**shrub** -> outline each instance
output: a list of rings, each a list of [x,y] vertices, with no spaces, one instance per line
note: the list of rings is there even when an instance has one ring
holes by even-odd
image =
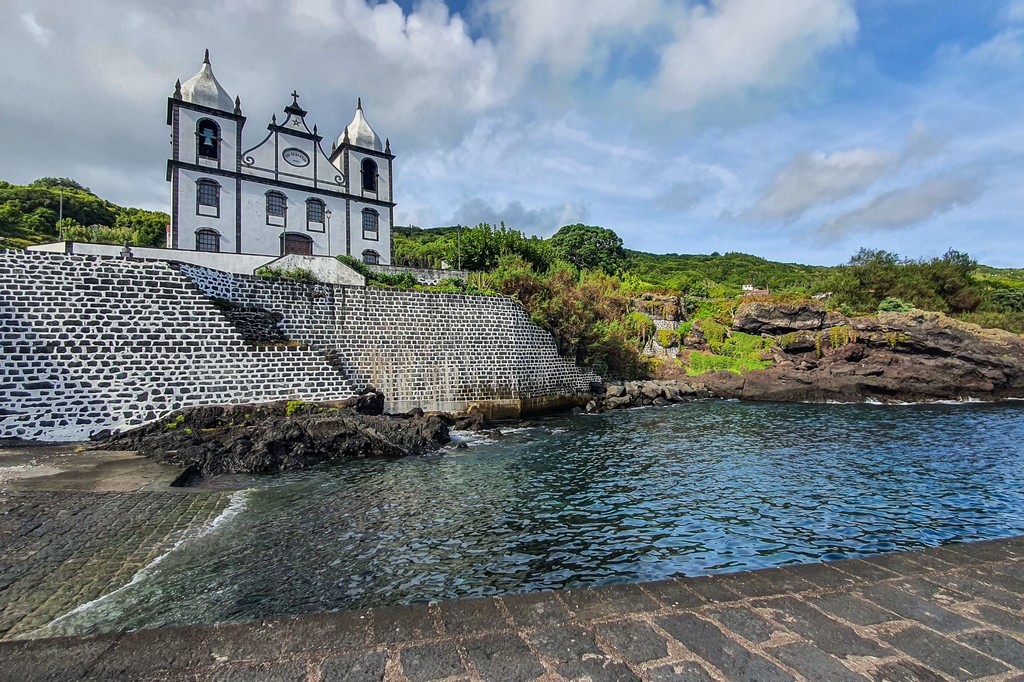
[[[388,273],[370,272],[367,278],[367,283],[374,286],[381,286],[397,288],[410,289],[414,288],[419,284],[414,275],[408,272],[394,273]]]
[[[711,350],[717,352],[722,350],[727,333],[727,328],[722,324],[709,318],[701,320],[700,324],[700,328]]]
[[[728,299],[712,300],[701,300],[687,297],[685,301],[686,308],[691,321],[711,319],[725,326],[731,325],[734,311],[734,302]]]
[[[680,336],[676,331],[670,330],[658,330],[656,337],[658,344],[664,348],[669,348],[677,346],[679,344]]]
[[[631,312],[624,318],[624,327],[628,337],[641,347],[646,346],[649,341],[653,338],[657,330],[654,322],[648,315],[638,312]]]
[[[908,312],[914,309],[913,305],[895,297],[887,297],[878,305],[878,312],[897,312],[899,313]]]
[[[371,274],[370,270],[364,262],[349,255],[337,255],[336,259],[354,270],[364,277],[369,278]]]
[[[289,401],[286,405],[286,415],[291,416],[298,412],[302,411],[307,405],[306,401],[296,400],[294,401]]]
[[[715,355],[700,351],[690,353],[687,369],[687,375],[695,376],[713,371],[724,370],[736,373],[764,369],[770,365],[769,361],[719,355]]]
[[[305,268],[298,267],[292,268],[281,268],[269,266],[263,266],[254,271],[256,276],[267,278],[276,281],[287,279],[312,284],[319,283],[319,280],[312,271]]]

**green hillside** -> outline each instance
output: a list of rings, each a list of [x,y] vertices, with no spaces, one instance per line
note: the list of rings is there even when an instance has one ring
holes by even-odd
[[[450,226],[430,229],[395,226],[393,264],[428,268],[457,267],[475,272],[470,282],[449,278],[440,290],[501,293],[519,299],[536,322],[553,333],[563,353],[584,364],[618,376],[644,375],[646,363],[641,351],[654,333],[653,322],[637,309],[644,309],[643,298],[670,302],[674,296],[689,321],[708,317],[727,325],[745,285],[768,290],[775,300],[797,300],[815,296],[843,314],[873,314],[880,310],[932,309],[989,327],[1024,333],[1024,269],[997,269],[977,264],[968,254],[952,251],[938,258],[916,260],[880,250],[861,249],[844,265],[829,267],[774,262],[748,254],[653,254],[625,249],[621,238],[612,229],[578,224],[564,226],[550,238],[529,237],[510,226],[481,224],[474,227]],[[0,246],[17,247],[64,238],[117,244],[162,245],[168,215],[113,205],[70,179],[43,178],[24,187],[0,182]],[[418,286],[410,275],[372,275],[376,285],[405,287]],[[64,223],[57,226],[62,190]]]
[[[165,241],[165,231],[170,217],[165,213],[122,207],[100,198],[87,188],[68,178],[41,178],[23,187],[0,180],[0,247],[21,247],[53,241],[64,238],[69,240],[122,244],[126,241],[137,246],[162,246]],[[63,222],[59,225],[61,212],[63,210]]]

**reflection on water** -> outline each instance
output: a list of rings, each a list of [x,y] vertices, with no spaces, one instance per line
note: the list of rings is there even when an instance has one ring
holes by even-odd
[[[1020,404],[899,407],[702,402],[675,407],[546,420],[539,426],[432,457],[352,462],[333,468],[266,478],[236,478],[217,482],[252,486],[241,512],[212,532],[183,544],[133,585],[50,626],[50,634],[147,627],[176,623],[209,622],[567,587],[611,584],[841,558],[1024,533],[1024,406]]]

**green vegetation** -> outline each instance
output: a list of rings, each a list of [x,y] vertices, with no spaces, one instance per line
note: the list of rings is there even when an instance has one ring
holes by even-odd
[[[503,294],[519,300],[535,323],[552,332],[562,354],[603,374],[625,378],[643,376],[653,367],[642,351],[653,339],[666,348],[706,341],[707,352],[689,352],[688,372],[695,373],[717,368],[738,371],[765,366],[765,340],[729,332],[744,284],[771,290],[770,302],[798,303],[820,293],[827,307],[847,315],[918,309],[940,311],[977,324],[1024,333],[1024,269],[997,269],[978,265],[969,255],[951,250],[939,258],[912,260],[881,250],[861,249],[844,265],[833,267],[778,263],[742,253],[700,255],[650,254],[623,249],[622,240],[609,228],[578,224],[563,226],[549,240],[527,235],[502,223],[495,227],[485,223],[472,227],[455,226],[432,229],[394,227],[393,264],[432,268],[458,268],[472,272],[468,277],[447,277],[432,287],[421,285],[411,273],[373,273],[360,260],[342,255],[339,259],[365,276],[369,285],[465,294]],[[0,245],[15,247],[59,239],[60,234],[78,240],[154,245],[163,244],[167,215],[116,206],[70,179],[44,178],[23,187],[0,182]],[[819,356],[825,343],[838,348],[856,339],[849,327],[836,327],[813,338]],[[271,278],[316,283],[316,277],[306,269],[263,268],[257,274]],[[658,331],[648,314],[684,320],[677,332]],[[61,191],[65,221],[57,226]],[[796,336],[781,339],[782,346],[796,342]]]
[[[738,253],[703,255],[651,254],[627,250],[624,270],[642,274],[644,280],[654,287],[675,291],[698,298],[732,296],[738,295],[744,284],[775,290],[795,291],[806,294],[815,292],[814,284],[822,279],[831,268],[772,262],[755,256]]]
[[[169,217],[166,213],[121,207],[99,198],[87,188],[69,178],[41,178],[24,187],[0,181],[0,247],[21,247],[63,239],[114,244],[128,243],[138,246],[163,246]],[[60,221],[61,207],[61,195],[63,195],[63,222]]]
[[[622,239],[611,230],[600,227],[575,224],[562,227],[549,241],[555,258],[572,264],[578,268],[600,270],[607,274],[615,274],[621,270],[625,256]]]
[[[725,370],[737,373],[766,368],[772,363],[764,358],[764,353],[772,345],[768,339],[736,331],[731,332],[728,328],[709,317],[698,323],[707,343],[710,352],[702,351],[693,351],[689,353],[688,361],[685,365],[687,373],[693,377],[710,371]]]
[[[657,343],[664,348],[671,348],[679,345],[680,335],[677,331],[669,330],[659,330],[656,335]]]
[[[268,266],[262,266],[253,273],[257,276],[267,278],[273,280],[291,280],[311,284],[319,283],[319,280],[311,270],[301,267],[287,268]]]
[[[291,416],[297,413],[302,411],[306,408],[308,404],[304,401],[300,400],[294,400],[286,403],[286,415]]]
[[[372,274],[367,266],[363,261],[348,255],[337,255],[336,259],[351,268],[364,277],[369,278]]]
[[[896,312],[903,313],[908,312],[914,309],[913,305],[895,297],[889,297],[885,298],[878,306],[878,312]]]

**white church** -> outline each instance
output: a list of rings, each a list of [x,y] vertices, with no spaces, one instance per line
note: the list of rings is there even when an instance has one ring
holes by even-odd
[[[183,250],[273,256],[292,254],[320,256],[349,255],[370,264],[390,264],[392,251],[391,236],[394,208],[390,141],[383,142],[365,120],[360,99],[351,123],[344,129],[328,155],[315,125],[310,131],[295,91],[281,121],[274,115],[262,140],[251,146],[243,142],[244,118],[238,97],[232,98],[215,78],[207,52],[199,72],[185,83],[177,82],[167,107],[167,123],[171,128],[171,151],[165,176],[171,184],[171,215],[166,247]]]

